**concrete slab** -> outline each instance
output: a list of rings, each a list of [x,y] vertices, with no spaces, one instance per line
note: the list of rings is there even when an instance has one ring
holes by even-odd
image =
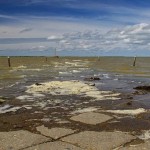
[[[90,150],[112,150],[112,149],[117,147],[121,145],[131,141],[133,139],[135,139],[135,137],[126,133],[122,132],[98,132],[90,131],[86,131],[84,132],[80,132],[82,133],[75,134],[62,138],[62,142],[63,141],[73,144],[77,145],[82,148]]]
[[[75,132],[75,130],[63,128],[54,128],[50,129],[46,127],[43,125],[41,126],[40,126],[36,128],[37,130],[38,131],[42,134],[46,136],[48,136],[52,138],[57,139],[64,136],[71,134]]]
[[[56,142],[51,142],[42,144],[32,147],[25,149],[23,150],[85,150],[83,149],[82,149],[73,145],[72,145],[68,143],[58,141]]]
[[[83,113],[76,116],[71,117],[70,119],[74,121],[82,122],[83,123],[95,125],[101,123],[105,122],[113,118],[113,117],[103,114],[99,113],[89,112],[87,113]]]
[[[31,146],[35,144],[39,144],[43,142],[45,142],[50,140],[50,138],[45,137],[41,135],[31,133],[27,131],[20,130],[20,131],[3,132],[0,132],[0,150],[17,150]]]
[[[124,147],[123,147],[117,150],[149,150],[150,148],[150,140],[146,140],[148,141],[145,141],[145,143],[140,143],[142,144],[135,145]]]

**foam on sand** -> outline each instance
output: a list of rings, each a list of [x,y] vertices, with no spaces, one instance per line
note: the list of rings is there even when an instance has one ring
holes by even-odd
[[[59,72],[59,74],[65,75],[69,75],[73,73],[69,72]]]
[[[33,100],[33,97],[32,97],[28,95],[23,95],[16,97],[16,99],[23,100]]]
[[[89,107],[87,108],[79,109],[75,111],[74,111],[70,114],[83,113],[88,112],[92,112],[98,110],[98,109],[93,107]]]
[[[28,88],[26,92],[31,94],[40,93],[48,93],[54,95],[74,95],[72,94],[83,96],[88,96],[93,98],[97,100],[117,100],[119,95],[119,93],[115,93],[115,94],[110,91],[100,91],[95,87],[88,85],[83,82],[79,81],[74,81],[74,80],[72,81],[54,81],[43,83],[39,84],[41,85],[36,85],[34,84],[30,86],[26,87]]]
[[[13,69],[18,70],[22,69],[26,69],[27,67],[28,66],[20,65],[22,66],[14,67],[13,68]]]
[[[143,131],[143,133],[139,136],[138,137],[139,139],[146,140],[150,139],[150,130],[145,131],[147,130]]]
[[[142,108],[138,108],[140,109],[126,110],[106,110],[106,112],[108,112],[118,114],[131,115],[136,115],[146,112],[146,110]]]
[[[16,99],[23,100],[31,101],[35,99],[34,98],[44,97],[45,95],[38,93],[34,93],[31,95],[23,95],[16,97]]]
[[[42,71],[44,69],[34,68],[27,68],[27,66],[21,65],[22,66],[15,67],[14,66],[12,70],[10,70],[10,72],[19,71]]]
[[[76,70],[72,70],[73,73],[80,73],[82,71]]]
[[[0,108],[0,114],[10,112],[14,112],[20,109],[22,107],[13,107],[7,104],[8,105],[5,105],[1,107]]]

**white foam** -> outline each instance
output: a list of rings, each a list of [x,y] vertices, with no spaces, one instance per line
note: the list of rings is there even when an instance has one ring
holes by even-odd
[[[71,122],[67,121],[64,121],[66,120],[62,121],[62,120],[56,123],[63,124],[67,124]]]
[[[83,70],[88,70],[90,68],[79,68],[79,70],[85,71]]]
[[[132,115],[136,115],[146,112],[146,110],[142,108],[138,108],[140,109],[128,110],[106,110],[106,112],[108,112],[118,114]]]
[[[0,114],[6,113],[9,112],[14,112],[21,108],[22,107],[12,107],[12,106],[7,104],[7,105],[0,107]]]
[[[92,112],[98,110],[98,109],[93,107],[89,107],[89,108],[78,109],[78,110],[72,112],[71,114],[82,113],[88,112]]]
[[[25,71],[42,71],[43,69],[36,68],[34,69],[25,69]]]
[[[118,78],[113,79],[116,81],[118,81]]]
[[[15,98],[21,100],[33,101],[35,97],[36,98],[45,97],[45,95],[40,93],[34,93],[31,95],[22,95]]]
[[[67,72],[59,72],[59,74],[66,75],[72,74],[73,73]]]
[[[14,72],[20,70],[26,69],[28,67],[26,66],[21,65],[21,66],[11,68],[13,69],[11,70],[10,71],[10,72]]]
[[[74,66],[76,64],[73,62],[66,62],[64,63],[70,65]]]
[[[111,78],[109,76],[109,74],[103,74],[103,77],[107,78]]]
[[[95,87],[91,86],[79,81],[54,81],[50,82],[47,82],[37,86],[38,85],[34,85],[36,84],[29,86],[27,91],[26,92],[31,94],[40,93],[48,93],[54,95],[70,95],[74,94],[84,96],[88,96],[98,100],[103,100],[107,99],[114,100],[118,99],[119,93],[115,93],[115,94],[109,91],[100,91]]]
[[[40,102],[42,103],[39,102],[35,105],[41,108],[45,108],[47,106],[47,102]]]
[[[143,133],[139,136],[138,137],[139,139],[146,140],[150,139],[150,130],[146,130],[148,131],[143,131]]]
[[[16,99],[23,100],[33,100],[33,97],[28,95],[24,95],[16,97]]]
[[[21,65],[22,66],[14,67],[12,68],[18,70],[27,68],[27,66]]]
[[[16,84],[14,84],[6,86],[9,88],[10,87],[12,87]]]
[[[76,73],[82,72],[78,70],[74,70],[71,72]]]
[[[33,108],[32,107],[28,105],[24,105],[23,108],[25,108],[29,110]]]
[[[21,65],[23,66],[13,67],[13,70],[10,70],[10,72],[17,71],[42,71],[44,69],[34,68],[27,68],[27,66],[25,66]]]
[[[46,64],[48,65],[43,65],[43,67],[50,67],[52,65],[50,65]]]
[[[49,118],[44,118],[40,120],[46,122],[48,122],[52,120]]]
[[[38,93],[34,93],[33,96],[34,97],[45,97],[45,95],[43,94]]]
[[[53,105],[61,103],[62,101],[58,99],[54,100],[50,100],[42,101],[44,100],[40,101],[36,100],[34,103],[33,105],[32,103],[32,106],[37,107],[39,107],[43,109],[43,110],[47,110],[52,107],[49,107],[49,104]],[[56,108],[57,106],[53,107]],[[60,106],[58,106],[58,107],[59,107]]]
[[[11,107],[11,106],[7,104],[8,105],[5,105],[1,107],[0,106],[0,111],[2,111]]]
[[[74,66],[78,67],[82,67],[86,65],[82,63],[75,63]]]
[[[81,60],[71,60],[77,62],[83,61]]]

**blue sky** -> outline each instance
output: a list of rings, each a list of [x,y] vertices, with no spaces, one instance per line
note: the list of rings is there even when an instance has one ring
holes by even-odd
[[[56,48],[59,55],[97,55],[116,55],[131,56],[135,55],[144,56],[150,56],[150,0],[0,0],[0,55],[53,55],[54,49]]]

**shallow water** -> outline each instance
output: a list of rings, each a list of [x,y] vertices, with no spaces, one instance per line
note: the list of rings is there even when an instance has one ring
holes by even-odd
[[[142,85],[149,85],[150,81],[150,58],[137,58],[136,66],[132,67],[133,58],[119,57],[103,57],[97,58],[63,57],[57,58],[51,57],[45,58],[47,57],[11,57],[11,67],[8,67],[7,61],[7,57],[0,57],[0,98],[3,97],[7,100],[1,105],[0,122],[1,131],[7,131],[14,128],[13,124],[17,123],[27,129],[23,126],[25,121],[28,128],[31,125],[36,126],[35,121],[44,123],[48,123],[49,126],[55,126],[63,122],[68,122],[68,118],[73,114],[83,112],[93,111],[101,109],[106,110],[112,110],[116,109],[121,110],[136,110],[142,108],[148,110],[150,109],[150,92],[144,93],[140,92],[136,94],[133,94],[137,91],[132,88]],[[75,80],[84,81],[84,83],[93,87],[100,91],[106,91],[105,100],[97,101],[93,98],[89,96],[84,97],[80,94],[54,95],[51,93],[27,93],[27,86],[34,85],[37,83],[53,81],[67,81],[70,80]],[[149,122],[136,120],[138,118],[120,118],[118,117],[115,123],[108,124],[104,127],[109,130],[120,129],[126,131],[132,130],[132,128],[128,128],[128,124],[131,127],[133,122],[138,123],[137,130],[149,129]],[[89,82],[84,80],[84,79],[90,77],[98,77],[101,79]],[[71,126],[81,128],[81,125],[72,123]],[[98,126],[96,126],[91,129],[98,130],[103,130]],[[106,96],[108,91],[112,91],[112,94],[107,94],[112,97]],[[84,130],[86,127],[89,131],[89,126],[83,125]],[[111,96],[117,93],[122,93],[118,96]],[[142,117],[149,117],[149,113]],[[61,91],[58,90],[54,93],[61,92]],[[83,94],[87,94],[86,90]],[[8,123],[6,127],[6,119]],[[63,92],[66,92],[64,87]]]
[[[18,91],[22,90],[25,85],[30,85],[36,82],[41,82],[55,80],[82,80],[86,77],[97,76],[101,78],[101,82],[100,87],[106,90],[120,90],[124,88],[126,89],[126,91],[130,90],[137,84],[149,84],[150,78],[150,57],[137,58],[136,65],[135,67],[132,66],[133,62],[133,58],[129,57],[98,57],[100,58],[94,57],[62,57],[58,58],[52,57],[10,57],[11,63],[11,67],[8,67],[7,61],[7,57],[0,57],[0,94],[5,94],[9,95],[9,93],[14,95]],[[4,89],[8,89],[5,92]]]
[[[11,68],[8,67],[7,61],[7,57],[0,57],[0,67],[1,73],[6,73],[11,70],[33,71],[39,71],[39,72],[48,68],[53,70],[51,72],[59,70],[70,71],[71,68],[73,72],[86,69],[91,69],[99,71],[119,73],[128,74],[133,74],[137,76],[144,76],[150,77],[150,57],[141,57],[137,58],[136,64],[134,68],[132,65],[133,65],[133,58],[131,57],[98,57],[100,58],[94,57],[62,57],[58,58],[50,57],[40,57],[11,57]],[[2,78],[2,74],[1,74],[1,78]],[[80,70],[75,70],[78,69]]]

